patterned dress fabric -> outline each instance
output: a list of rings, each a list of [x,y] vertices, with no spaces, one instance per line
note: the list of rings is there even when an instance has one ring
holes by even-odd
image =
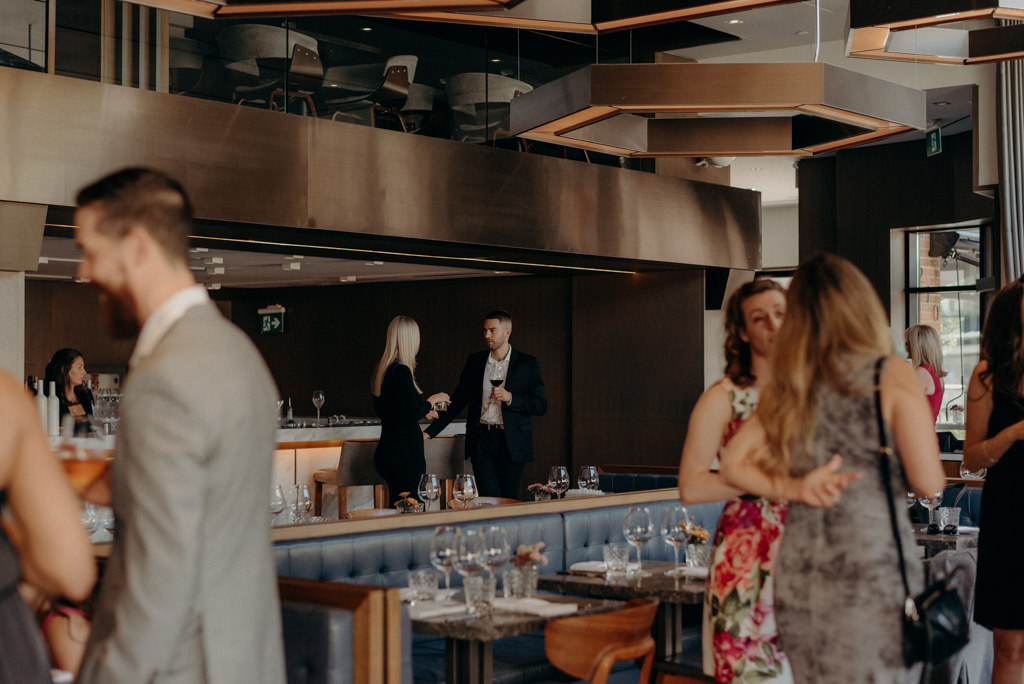
[[[787,661],[779,647],[773,605],[773,586],[774,559],[778,550],[787,514],[786,503],[748,496],[727,503],[720,518],[714,537],[705,607],[704,653],[705,671],[721,683],[745,684],[754,682],[780,684],[792,682]],[[727,389],[732,407],[732,414],[721,444],[723,449],[757,405],[758,390],[738,387],[726,378],[720,383]]]
[[[920,669],[906,670],[902,657],[902,616],[905,596],[899,568],[886,492],[880,479],[878,431],[873,392],[845,394],[823,387],[815,398],[816,426],[809,454],[798,445],[791,474],[800,476],[839,453],[843,457],[841,472],[860,472],[860,479],[849,484],[834,508],[816,508],[796,502],[789,505],[785,534],[776,560],[775,604],[780,644],[790,662],[796,684],[900,684],[919,681]],[[899,457],[891,457],[891,487],[896,499],[897,525],[901,539],[910,590],[915,595],[923,590],[923,566],[900,494],[909,490]],[[870,389],[875,364],[868,365],[859,385]]]

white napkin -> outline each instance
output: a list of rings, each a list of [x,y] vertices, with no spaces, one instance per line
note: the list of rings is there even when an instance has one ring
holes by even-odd
[[[573,603],[555,603],[534,597],[530,598],[506,598],[500,597],[493,600],[494,609],[547,617],[571,614],[577,611],[577,605]]]
[[[457,601],[449,601],[426,602],[421,602],[413,604],[409,606],[409,615],[411,620],[424,619],[459,613],[465,613],[467,609],[465,602]]]
[[[570,572],[589,573],[606,573],[605,563],[602,561],[585,561],[572,564],[569,569]],[[630,562],[627,566],[627,572],[636,572],[639,568],[638,562]]]
[[[458,593],[458,589],[446,589],[440,588],[437,592],[435,600],[440,601],[454,597]],[[400,597],[403,602],[407,602],[412,601],[414,597],[412,587],[399,587]]]
[[[958,529],[959,532],[965,534],[979,534],[980,528],[976,526],[959,526]]]
[[[701,567],[679,566],[679,576],[683,577],[702,578],[706,579],[709,575],[709,568],[705,566]]]

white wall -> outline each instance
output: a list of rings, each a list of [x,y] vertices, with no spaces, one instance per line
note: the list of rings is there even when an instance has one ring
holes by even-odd
[[[25,284],[24,272],[16,272],[0,271],[0,320],[4,321],[4,325],[0,325],[0,367],[12,373],[15,377],[23,381],[24,368]]]
[[[798,204],[792,204],[762,206],[762,269],[776,269],[795,268],[799,262],[799,237]]]

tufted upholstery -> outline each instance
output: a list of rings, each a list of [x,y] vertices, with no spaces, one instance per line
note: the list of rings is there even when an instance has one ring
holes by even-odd
[[[284,636],[287,680],[289,684],[310,684],[324,682],[335,684],[353,684],[352,651],[353,613],[346,609],[292,601],[282,601],[282,627]]]
[[[676,488],[678,479],[677,475],[643,473],[629,473],[603,472],[599,475],[599,488],[603,491],[609,493],[618,493],[650,490],[655,489]]]

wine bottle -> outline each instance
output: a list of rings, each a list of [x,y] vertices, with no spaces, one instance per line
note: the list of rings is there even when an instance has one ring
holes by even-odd
[[[55,381],[49,381],[49,393],[47,397],[47,419],[46,423],[48,435],[53,436],[59,435],[59,402]]]
[[[44,391],[44,379],[36,379],[36,398],[37,407],[44,430],[47,428],[48,422],[48,415],[47,398]]]
[[[294,418],[291,398],[289,397],[288,401],[287,416],[287,422],[294,422]]]

